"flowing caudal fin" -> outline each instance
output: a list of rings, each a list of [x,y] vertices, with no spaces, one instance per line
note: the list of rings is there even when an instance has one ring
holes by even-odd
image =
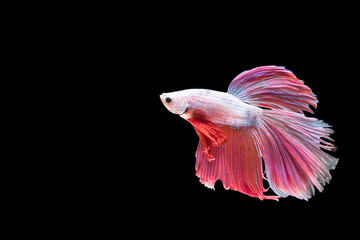
[[[281,197],[291,195],[301,199],[309,199],[314,193],[314,186],[321,192],[323,187],[331,178],[329,170],[334,169],[338,159],[321,150],[335,150],[329,136],[333,131],[330,126],[322,121],[304,116],[303,111],[313,112],[309,106],[317,107],[317,98],[308,87],[291,72],[282,67],[272,66],[262,66],[239,74],[230,84],[228,93],[236,96],[244,102],[262,107],[270,108],[272,110],[264,110],[260,125],[256,128],[251,129],[256,148],[260,155],[264,159],[266,174],[271,187],[275,193]]]
[[[226,127],[220,127],[221,131],[226,134],[226,140],[222,145],[218,146],[213,145],[208,148],[215,160],[213,161],[209,161],[206,155],[207,150],[202,141],[200,140],[196,154],[196,174],[200,179],[201,183],[210,188],[214,189],[214,185],[217,180],[220,179],[225,189],[230,189],[235,190],[256,198],[278,200],[278,196],[265,196],[266,188],[265,190],[262,183],[263,177],[262,164],[260,156],[258,153],[257,148],[253,139],[251,129],[233,129],[230,127]]]
[[[297,112],[303,113],[303,110],[313,113],[313,112],[308,105],[317,106],[317,101],[316,97],[308,86],[304,85],[304,82],[296,78],[296,76],[290,71],[282,67],[274,66],[262,66],[243,72],[233,79],[228,89],[228,93],[238,97],[238,98],[247,103],[263,107],[275,109],[285,109]]]
[[[328,183],[331,178],[329,170],[334,169],[338,160],[320,149],[335,150],[335,147],[330,143],[331,139],[329,136],[333,132],[328,124],[313,118],[308,118],[301,114],[283,110],[264,110],[264,117],[260,127],[254,131],[254,139],[259,152],[264,159],[266,172],[266,176],[273,191],[279,196],[284,197],[291,195],[300,199],[309,199],[314,193],[314,186],[321,192],[325,183]]]

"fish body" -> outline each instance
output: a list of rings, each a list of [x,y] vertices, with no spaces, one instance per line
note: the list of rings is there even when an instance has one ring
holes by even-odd
[[[323,191],[323,186],[330,181],[331,177],[329,170],[334,169],[338,159],[321,150],[336,150],[329,135],[334,132],[328,124],[314,118],[305,117],[303,111],[313,112],[308,106],[316,107],[318,102],[316,97],[308,87],[291,72],[282,67],[272,66],[262,66],[239,74],[231,83],[227,92],[204,89],[191,89],[161,94],[160,99],[169,111],[180,116],[192,124],[200,139],[196,153],[196,174],[204,185],[213,189],[216,181],[220,179],[225,189],[232,189],[256,198],[277,200],[281,197],[293,196],[307,201],[314,193],[316,187],[319,191]],[[268,190],[263,187],[263,180],[267,180],[275,196],[263,195]]]
[[[261,108],[245,103],[238,98],[228,93],[205,89],[189,89],[161,95],[162,100],[168,97],[175,99],[180,96],[181,96],[187,100],[182,102],[183,106],[181,106],[182,111],[178,112],[181,117],[185,119],[191,119],[193,114],[197,111],[203,113],[203,118],[210,119],[213,123],[222,125],[229,126],[235,129],[243,127],[249,127],[257,124],[260,117],[263,111]]]

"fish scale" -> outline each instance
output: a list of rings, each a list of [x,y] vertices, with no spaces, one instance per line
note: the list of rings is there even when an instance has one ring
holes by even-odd
[[[190,105],[189,110],[202,109],[205,115],[203,116],[206,118],[217,124],[229,126],[238,129],[242,127],[249,127],[255,124],[256,125],[259,118],[260,118],[263,111],[261,108],[247,104],[243,102],[234,96],[230,94],[222,92],[212,90],[204,89],[189,89],[187,90],[179,91],[178,94],[186,94],[188,103]],[[180,116],[186,119],[191,118],[191,114],[188,112]]]

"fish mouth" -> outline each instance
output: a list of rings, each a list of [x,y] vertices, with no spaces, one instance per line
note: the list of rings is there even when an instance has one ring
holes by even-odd
[[[159,95],[160,98],[163,103],[166,103],[164,102],[166,97],[166,96],[163,92],[161,95]]]

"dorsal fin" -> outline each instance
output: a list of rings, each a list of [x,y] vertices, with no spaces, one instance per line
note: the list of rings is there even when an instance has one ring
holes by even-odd
[[[313,113],[309,106],[310,105],[316,108],[318,102],[316,96],[307,85],[306,86],[302,80],[297,79],[293,73],[283,67],[273,66],[262,66],[243,72],[233,79],[228,89],[228,93],[237,97],[247,103],[263,107],[274,109],[284,109],[289,110],[303,114],[303,110]]]

